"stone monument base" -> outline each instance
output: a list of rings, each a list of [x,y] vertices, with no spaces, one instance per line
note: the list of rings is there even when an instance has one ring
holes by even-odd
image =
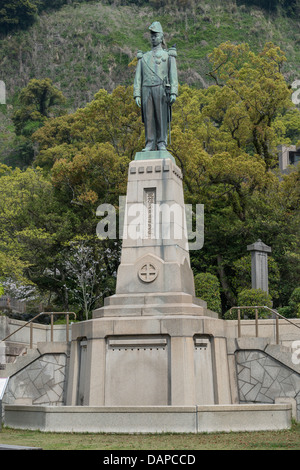
[[[54,406],[5,405],[6,425],[16,429],[38,430],[46,432],[84,432],[97,433],[101,432],[118,433],[158,433],[163,432],[196,433],[255,431],[266,431],[287,429],[291,428],[291,405],[283,404],[279,405],[268,404],[248,405],[226,405],[179,407],[155,407],[118,407]]]
[[[162,304],[162,314],[158,313],[160,305],[147,304],[127,307],[132,310],[127,317],[117,316],[117,306],[113,305],[114,295],[110,299],[111,304],[95,312],[96,316],[102,314],[100,318],[74,324],[72,330],[72,338],[66,405],[105,406],[188,406],[200,405],[229,404],[236,402],[231,390],[230,369],[228,361],[225,325],[224,321],[207,315],[206,307],[191,303]],[[140,303],[140,296],[136,296]]]

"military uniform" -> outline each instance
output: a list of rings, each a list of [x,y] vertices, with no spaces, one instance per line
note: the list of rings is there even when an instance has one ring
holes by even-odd
[[[176,60],[177,53],[175,46],[166,51],[160,44],[150,51],[145,53],[139,51],[137,55],[138,61],[134,83],[134,98],[141,97],[142,118],[145,125],[145,137],[146,143],[145,150],[165,149],[167,144],[168,123],[171,118],[171,107],[169,103],[169,95],[178,95],[178,82]],[[151,31],[161,28],[160,23],[156,22],[150,26]]]

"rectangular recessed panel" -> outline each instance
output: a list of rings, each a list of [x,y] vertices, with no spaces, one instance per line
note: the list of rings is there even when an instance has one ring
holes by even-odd
[[[209,337],[203,336],[203,337],[197,335],[194,339],[194,353],[195,371],[196,393],[196,405],[209,405],[215,403],[214,394],[213,371],[213,367],[211,345],[211,341]]]
[[[169,369],[168,348],[168,337],[154,337],[133,336],[129,337],[107,338],[106,359],[105,402],[105,406],[168,405],[169,388],[168,367]]]

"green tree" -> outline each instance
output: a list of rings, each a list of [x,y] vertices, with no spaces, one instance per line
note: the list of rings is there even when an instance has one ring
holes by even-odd
[[[277,143],[287,145],[293,145],[297,144],[300,140],[300,112],[298,108],[293,108],[284,113],[283,115],[279,114],[274,121],[273,127],[277,135]]]
[[[60,148],[56,153],[53,149],[67,145],[63,154],[69,153],[72,159],[81,148],[92,146],[98,143],[110,143],[119,157],[127,156],[130,160],[134,158],[135,153],[141,148],[144,139],[143,130],[139,109],[132,98],[133,87],[123,87],[119,86],[111,94],[103,89],[99,90],[92,101],[83,109],[79,109],[73,114],[50,120],[46,123],[44,127],[38,130],[33,137],[39,144],[40,151],[35,163],[43,166],[45,161],[51,167],[59,157]]]
[[[47,78],[48,79],[32,79],[25,88],[22,89],[19,96],[20,107],[14,113],[12,119],[15,126],[17,135],[31,136],[35,130],[42,126],[47,118],[52,117],[57,113],[61,112],[61,106],[65,104],[66,100],[61,91],[59,90],[53,85],[51,80]]]
[[[244,5],[255,6],[265,9],[269,13],[276,13],[279,9],[288,15],[295,16],[299,15],[300,11],[300,4],[299,0],[239,0],[236,2],[240,5]]]
[[[239,147],[248,146],[250,151],[255,153],[263,158],[268,169],[277,163],[276,144],[276,135],[272,125],[281,110],[287,110],[292,108],[291,93],[281,72],[282,65],[287,60],[280,48],[271,43],[267,43],[259,54],[253,53],[247,44],[234,45],[228,41],[215,49],[210,55],[211,67],[210,76],[215,79],[217,86],[216,95],[214,100],[208,109],[209,115],[215,121],[216,125],[229,132]]]
[[[0,249],[0,277],[6,278],[10,277],[22,282],[30,281],[25,274],[25,270],[29,269],[30,263],[26,258],[23,245],[18,235],[20,230],[23,226],[22,222],[23,216],[22,211],[22,207],[30,193],[30,186],[27,188],[28,181],[34,175],[24,174],[19,170],[14,170],[4,165],[0,165],[0,172],[1,189],[0,200],[0,218],[1,222],[0,227],[1,238]]]
[[[23,28],[29,26],[34,20],[37,12],[37,8],[34,2],[30,0],[3,0],[0,5],[0,33],[8,33],[9,31],[19,27]]]
[[[34,142],[31,138],[32,134],[38,129],[43,126],[48,118],[62,113],[62,108],[65,104],[66,100],[61,91],[56,88],[52,83],[50,79],[32,79],[25,88],[22,89],[19,96],[19,106],[13,114],[12,119],[15,127],[16,137],[14,143],[13,155],[12,156],[21,167],[26,167],[31,163],[34,157]]]
[[[220,288],[220,284],[218,279],[215,275],[208,273],[199,273],[194,276],[195,284],[195,290],[196,296],[207,302],[207,307],[214,312],[221,313],[222,309],[221,304]]]
[[[72,210],[57,200],[54,189],[49,179],[42,175],[42,170],[27,168],[24,172],[18,168],[14,170],[2,165],[0,180],[1,187],[0,202],[1,237],[0,248],[0,277],[7,279],[9,278],[25,283],[32,283],[36,285],[42,290],[49,291],[54,290],[60,297],[62,288],[60,278],[64,276],[63,268],[59,272],[58,264],[60,250],[65,242],[73,237],[76,230],[82,230],[81,222],[75,210]]]
[[[68,169],[61,170],[61,174],[56,170],[56,184],[38,168],[28,168],[24,170],[8,168],[3,164],[0,168],[0,183],[1,187],[0,200],[0,278],[6,281],[7,287],[12,282],[35,285],[42,296],[48,298],[48,302],[55,306],[55,309],[66,310],[74,307],[78,313],[87,315],[93,306],[102,305],[104,297],[114,293],[115,275],[119,261],[119,242],[114,240],[99,240],[96,236],[96,228],[99,221],[96,215],[97,204],[88,192],[78,190],[78,198],[70,199],[68,191],[67,179]],[[88,181],[95,170],[94,185],[106,166],[106,177],[109,176],[109,166],[113,175],[112,161],[103,159],[104,164],[101,168],[101,151],[97,160],[75,162],[73,169],[77,173],[73,183],[76,189],[76,178],[82,178],[81,173],[86,171]],[[99,194],[102,198],[106,197],[105,187],[109,190],[104,176],[96,188],[101,188],[101,183],[106,184]],[[88,256],[79,258],[83,248]],[[92,163],[99,164],[98,173]],[[94,282],[89,277],[92,268]],[[89,242],[82,247],[80,240]],[[110,183],[114,186],[117,182],[117,178]],[[79,265],[81,270],[75,272]],[[81,278],[76,277],[79,273]]]

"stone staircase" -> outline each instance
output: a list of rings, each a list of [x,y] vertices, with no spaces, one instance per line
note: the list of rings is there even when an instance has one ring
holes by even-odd
[[[0,378],[10,377],[14,375],[21,370],[25,368],[38,359],[41,355],[39,349],[35,349],[23,348],[22,355],[19,355],[14,362],[8,362],[4,364],[1,364],[0,374]]]

